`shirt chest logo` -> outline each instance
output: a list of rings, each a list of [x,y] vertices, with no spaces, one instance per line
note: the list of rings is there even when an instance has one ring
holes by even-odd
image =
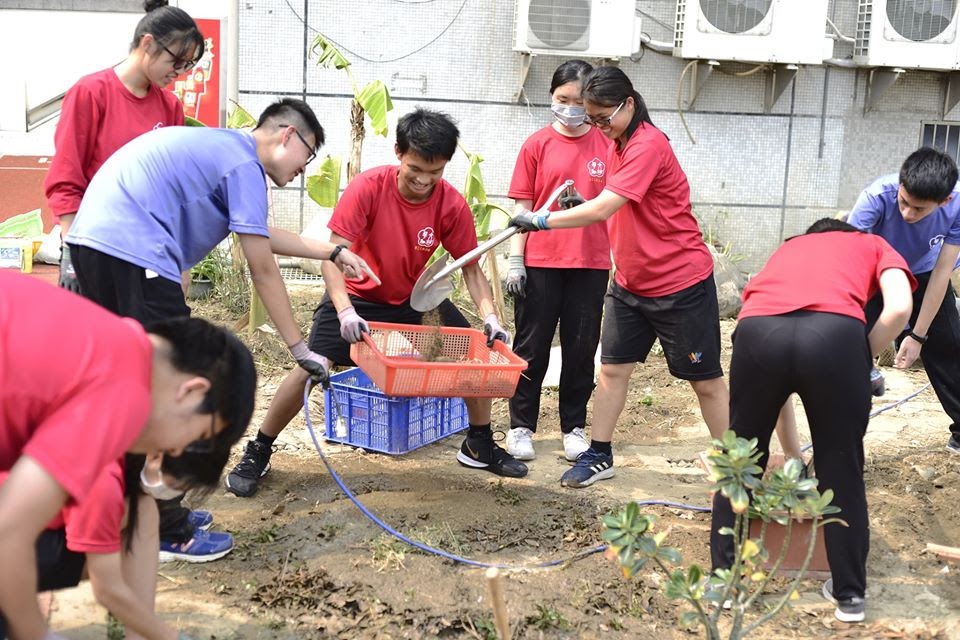
[[[592,178],[601,178],[604,176],[606,167],[605,163],[598,158],[595,158],[589,161],[586,166],[588,173]]]
[[[940,234],[933,237],[929,239],[929,248],[932,250],[942,244],[945,238],[944,234]]]
[[[432,227],[425,227],[418,232],[417,237],[417,241],[418,247],[432,249],[436,243],[436,238],[434,230]]]

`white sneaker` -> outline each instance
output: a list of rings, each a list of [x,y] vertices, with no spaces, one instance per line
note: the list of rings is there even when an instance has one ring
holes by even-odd
[[[589,448],[589,441],[587,440],[584,428],[579,427],[574,429],[569,433],[563,434],[563,442],[565,457],[567,460],[572,462],[576,461],[578,456]]]
[[[508,453],[518,460],[531,460],[535,458],[535,453],[532,441],[533,433],[530,429],[522,427],[518,427],[509,429],[506,439],[506,448]]]

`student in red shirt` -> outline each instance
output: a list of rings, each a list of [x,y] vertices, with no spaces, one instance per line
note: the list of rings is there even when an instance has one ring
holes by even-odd
[[[13,638],[41,638],[47,628],[36,603],[36,564],[46,559],[34,551],[37,537],[65,504],[83,504],[98,476],[126,452],[143,454],[198,455],[203,473],[219,477],[233,444],[245,430],[252,414],[257,380],[250,352],[235,336],[200,319],[175,319],[143,327],[134,320],[121,318],[80,297],[18,273],[0,270],[0,471],[10,471],[0,494],[0,608]],[[62,333],[64,318],[69,318],[71,329],[68,339],[50,340]]]
[[[823,530],[832,577],[824,584],[823,595],[837,605],[835,616],[843,622],[863,621],[869,534],[867,506],[863,478],[863,441],[871,404],[870,371],[874,357],[900,334],[912,311],[912,291],[918,286],[904,259],[880,236],[864,233],[844,221],[827,218],[814,223],[804,235],[788,239],[747,286],[734,340],[730,370],[731,428],[741,437],[758,439],[761,466],[766,467],[771,433],[784,400],[794,391],[801,397],[809,420],[820,491],[832,490],[839,515],[849,526],[830,525]],[[718,492],[714,495],[711,536],[713,569],[732,567],[734,556],[732,537],[718,533],[722,527],[733,527],[735,518],[730,501]],[[882,298],[882,311],[874,327],[867,334],[864,306],[878,292]]]
[[[629,380],[636,362],[644,362],[656,338],[660,340],[672,376],[689,381],[697,396],[705,422],[714,437],[719,437],[728,427],[728,395],[720,363],[719,313],[713,274],[713,261],[691,209],[688,182],[665,135],[653,125],[641,96],[634,89],[628,77],[616,66],[596,68],[584,82],[583,99],[588,121],[613,140],[607,160],[606,185],[597,197],[568,210],[546,214],[519,213],[512,223],[527,231],[580,227],[607,220],[616,272],[605,299],[599,381],[594,403],[591,446],[561,478],[562,486],[583,487],[614,475],[611,441],[616,422],[625,403]]]
[[[180,74],[194,66],[204,53],[204,39],[193,19],[180,8],[167,6],[168,0],[145,0],[144,5],[147,14],[138,22],[127,58],[117,66],[83,77],[66,93],[55,135],[55,154],[44,184],[47,198],[54,217],[60,221],[62,238],[66,236],[90,181],[102,164],[119,148],[137,136],[160,127],[184,125],[183,106],[174,94],[163,89]],[[79,287],[72,265],[69,249],[65,243],[62,247],[60,285],[77,293]]]
[[[459,130],[446,114],[418,108],[398,120],[395,151],[401,165],[372,168],[355,177],[345,190],[328,225],[331,230],[330,242],[354,252],[382,277],[383,282],[346,280],[338,269],[328,270],[326,261],[321,266],[326,290],[315,313],[308,347],[330,364],[353,365],[348,349],[367,329],[367,320],[421,325],[423,314],[409,307],[411,290],[434,252],[442,245],[456,259],[478,246],[472,214],[462,195],[441,176],[456,150]],[[302,408],[302,392],[308,376],[295,368],[279,387],[255,439],[248,442],[241,461],[226,478],[227,489],[238,496],[251,497],[270,468],[271,447],[277,436]],[[523,477],[528,469],[492,441],[490,398],[465,398],[471,427],[456,459],[466,466],[485,469],[502,476]],[[489,285],[476,260],[462,268],[463,279],[483,321],[489,341],[510,339],[496,317]],[[444,326],[470,327],[469,323],[448,299],[438,309]]]
[[[514,296],[515,331],[513,350],[529,363],[509,404],[511,427],[506,440],[507,451],[519,460],[531,460],[535,455],[532,438],[536,431],[540,408],[541,386],[548,366],[553,338],[559,324],[562,364],[559,388],[559,417],[565,456],[572,462],[589,446],[585,436],[586,407],[594,386],[594,360],[600,334],[603,300],[611,267],[609,239],[605,223],[580,228],[559,230],[549,234],[517,234],[513,236],[505,289]],[[585,113],[581,96],[583,78],[594,68],[583,60],[570,60],[560,65],[553,74],[550,90],[554,122],[531,135],[521,146],[508,193],[522,209],[539,209],[552,191],[567,179],[573,179],[581,199],[596,197],[604,187],[607,152],[610,142],[599,130],[584,122]]]

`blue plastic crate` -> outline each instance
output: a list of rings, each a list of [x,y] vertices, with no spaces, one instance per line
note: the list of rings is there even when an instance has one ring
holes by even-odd
[[[331,375],[331,385],[336,392],[338,401],[347,423],[347,435],[343,437],[336,436],[337,406],[330,390],[325,390],[325,439],[388,454],[402,454],[467,429],[469,424],[466,406],[462,398],[416,397],[389,397],[379,390],[362,370],[355,368]]]

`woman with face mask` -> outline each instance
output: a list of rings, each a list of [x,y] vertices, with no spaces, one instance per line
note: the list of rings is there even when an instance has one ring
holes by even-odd
[[[599,339],[603,298],[611,265],[609,242],[605,223],[548,234],[517,234],[512,237],[506,288],[514,297],[516,334],[513,349],[530,364],[509,403],[511,426],[506,442],[508,452],[521,461],[535,458],[533,439],[540,410],[541,385],[547,369],[553,337],[559,323],[562,359],[559,393],[559,417],[565,457],[572,462],[589,446],[585,434],[586,406],[593,389],[594,358]],[[605,185],[606,159],[610,141],[600,131],[584,122],[585,112],[581,95],[582,81],[593,68],[583,60],[569,60],[555,69],[550,86],[552,123],[534,133],[524,142],[518,157],[508,193],[520,208],[539,210],[551,192],[565,180],[573,179],[575,191],[558,199],[562,208],[599,195]]]

